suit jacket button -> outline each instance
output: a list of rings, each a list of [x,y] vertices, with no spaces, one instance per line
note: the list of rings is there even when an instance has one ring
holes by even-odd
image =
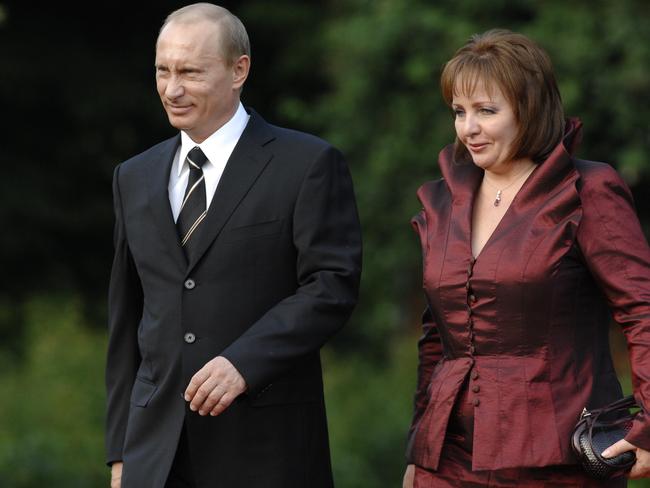
[[[474,398],[473,403],[474,406],[477,407],[480,405],[480,399],[478,398]]]
[[[479,375],[478,371],[474,370],[473,370],[471,374],[472,381],[473,380],[477,380],[479,376]]]
[[[187,279],[184,283],[184,287],[189,290],[193,289],[196,285],[195,281],[191,279]]]
[[[187,344],[191,344],[195,342],[196,340],[196,335],[190,332],[188,332],[184,334],[184,340]]]
[[[473,384],[472,390],[474,393],[478,393],[480,390],[480,386],[475,384],[474,386]]]

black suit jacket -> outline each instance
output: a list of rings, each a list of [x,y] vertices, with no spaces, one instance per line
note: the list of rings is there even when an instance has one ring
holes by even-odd
[[[272,126],[251,110],[251,118],[229,160],[198,235],[198,257],[187,263],[175,228],[168,198],[169,171],[181,137],[169,139],[118,166],[114,174],[115,250],[109,293],[109,341],[107,359],[107,461],[124,461],[123,488],[163,488],[184,422],[187,426],[193,470],[200,487],[324,487],[332,485],[319,349],[347,320],[357,298],[361,259],[360,230],[351,179],[342,155],[323,140],[309,135]],[[218,354],[229,359],[245,379],[249,389],[218,417],[202,417],[189,411],[182,395],[192,375]]]

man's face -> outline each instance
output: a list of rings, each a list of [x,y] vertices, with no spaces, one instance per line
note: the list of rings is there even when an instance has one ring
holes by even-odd
[[[165,27],[158,38],[155,61],[157,90],[172,126],[187,133],[195,142],[200,143],[227,122],[235,112],[239,99],[239,90],[243,84],[248,72],[248,56],[242,56],[229,66],[222,54],[219,26],[206,21],[197,23],[187,24],[172,22]]]

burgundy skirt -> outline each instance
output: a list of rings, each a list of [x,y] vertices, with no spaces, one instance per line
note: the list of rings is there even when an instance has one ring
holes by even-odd
[[[450,418],[437,471],[432,471],[416,466],[413,488],[466,488],[495,487],[552,488],[556,487],[569,488],[623,488],[627,486],[627,478],[621,478],[614,480],[598,481],[587,476],[578,465],[563,465],[532,468],[513,468],[490,471],[472,471],[473,405],[469,402],[466,384],[460,393]]]

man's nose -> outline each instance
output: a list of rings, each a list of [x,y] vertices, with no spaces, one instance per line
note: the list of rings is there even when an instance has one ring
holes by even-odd
[[[166,86],[165,92],[165,96],[170,99],[175,99],[181,97],[184,93],[184,87],[181,79],[177,76],[173,75],[170,78]]]

